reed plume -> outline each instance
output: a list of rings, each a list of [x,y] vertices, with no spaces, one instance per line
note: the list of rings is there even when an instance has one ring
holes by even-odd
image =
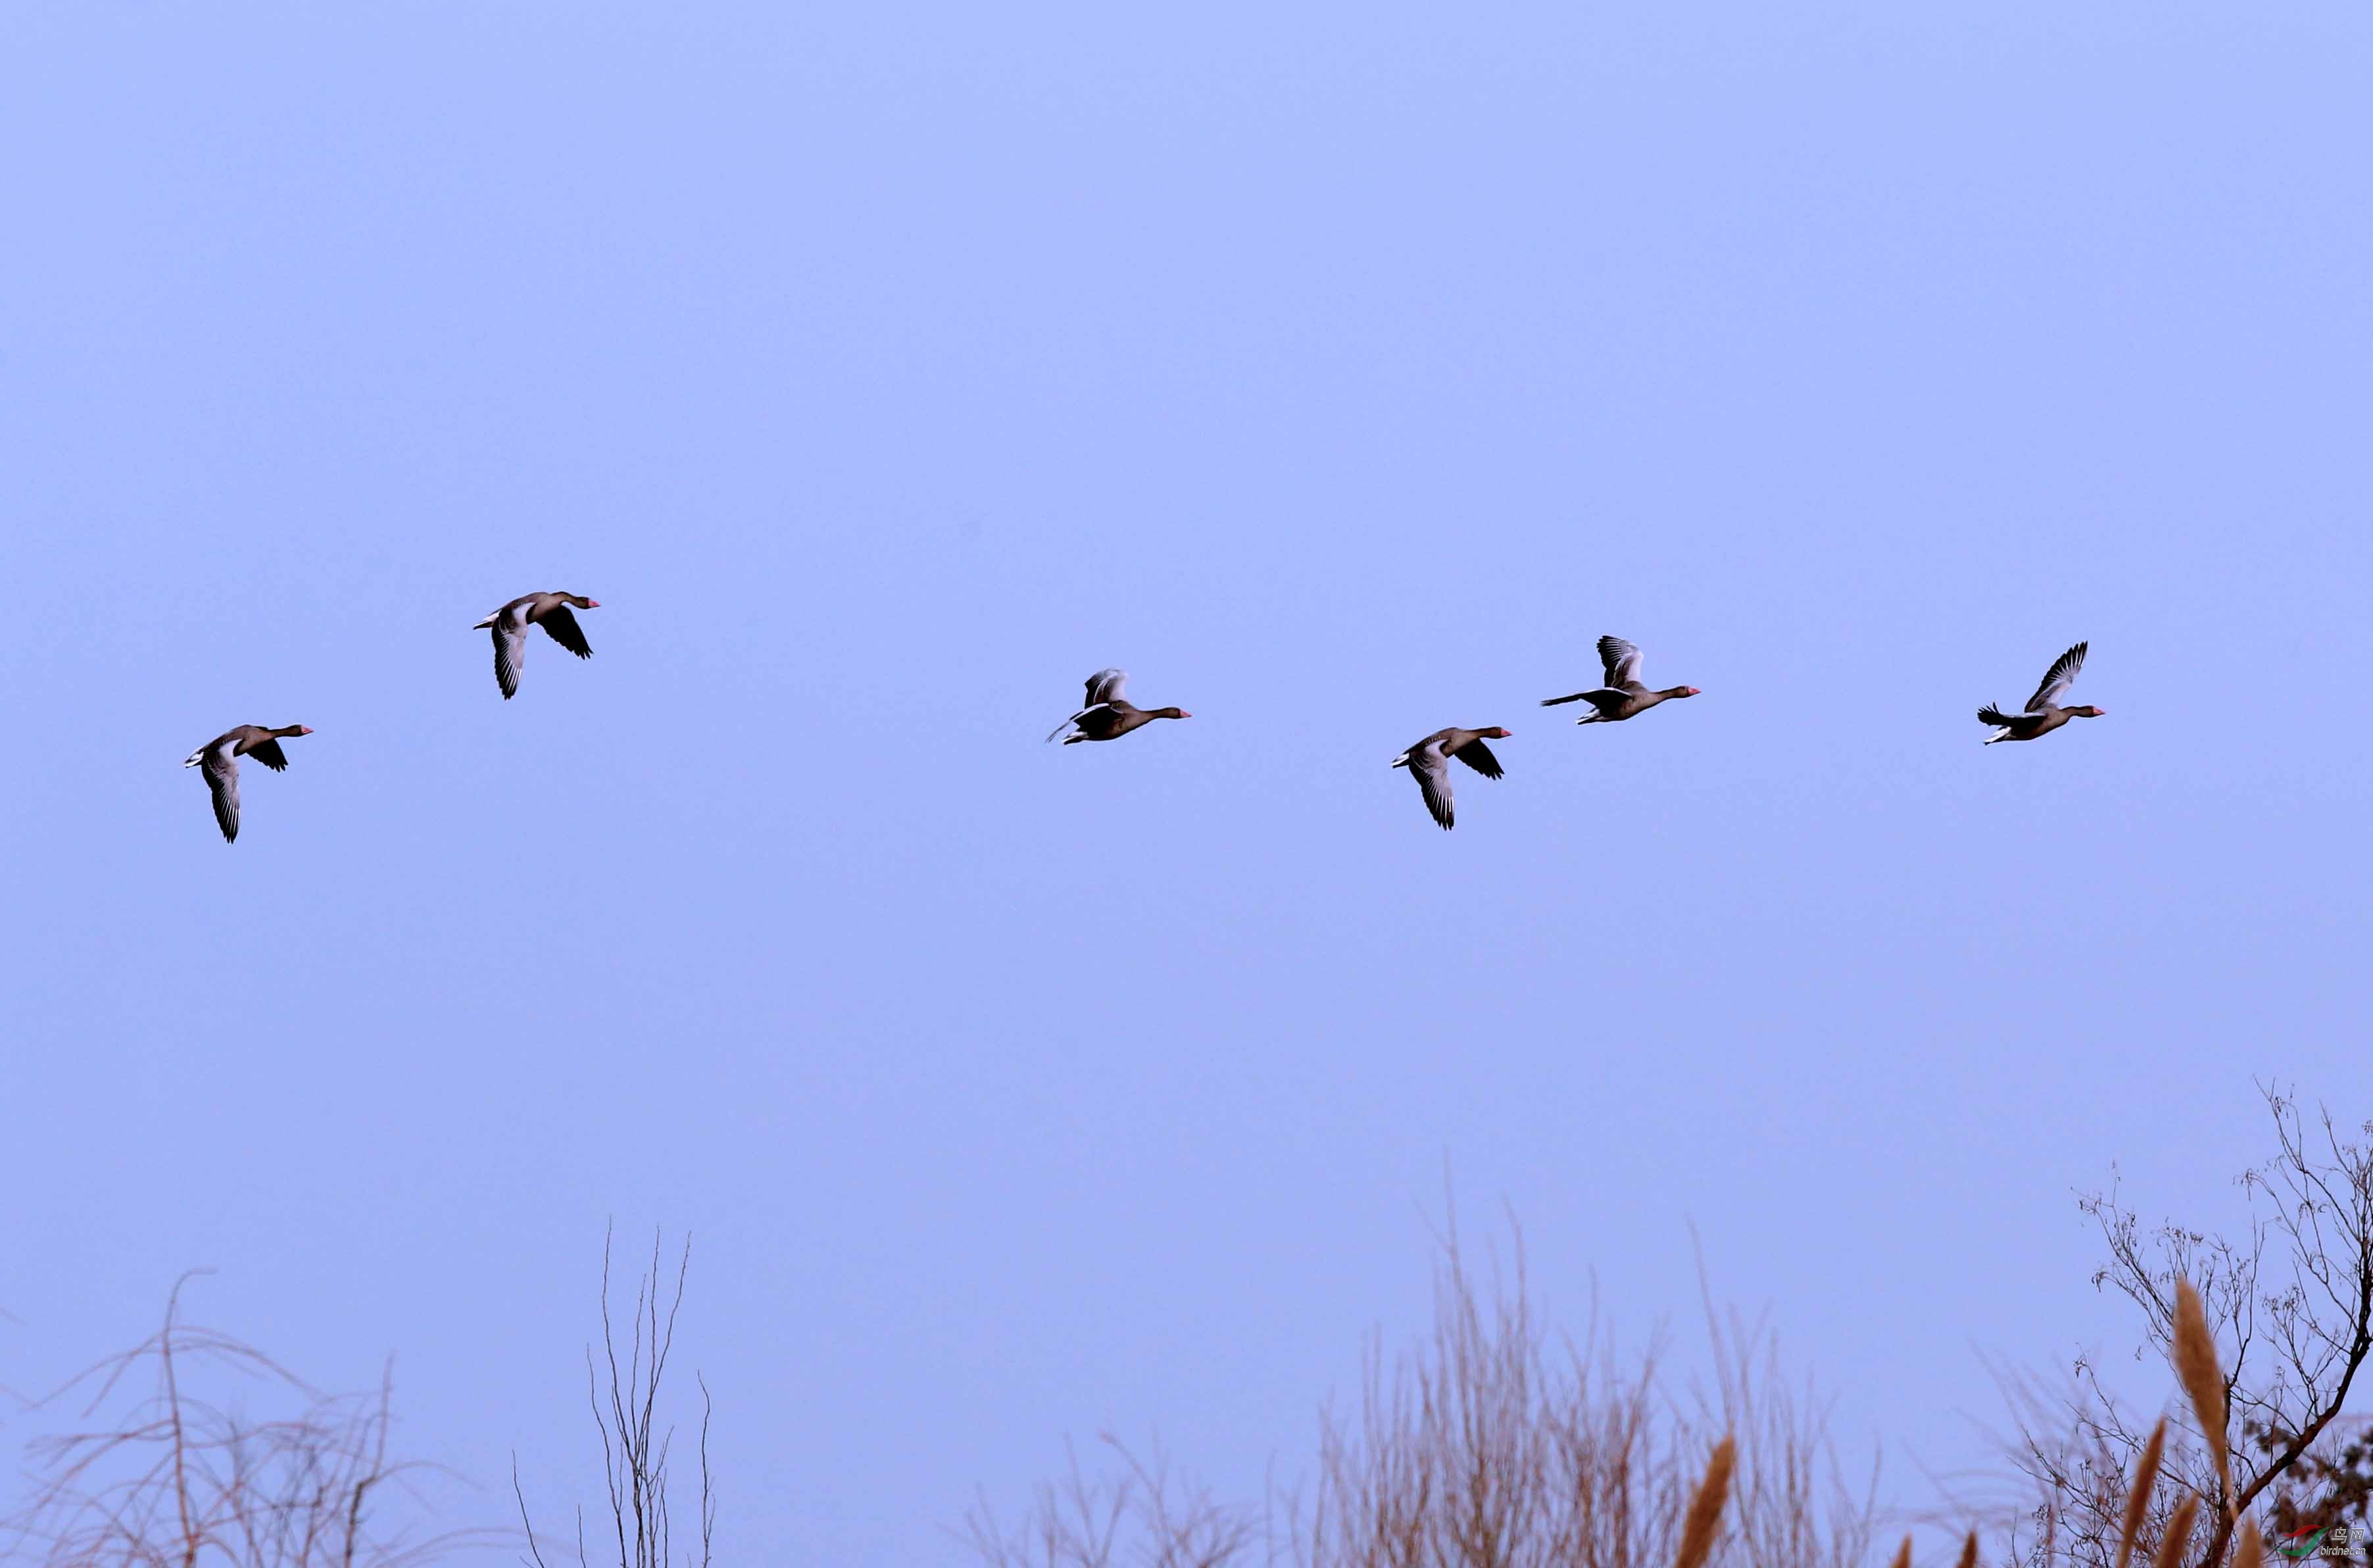
[[[1681,1542],[1676,1560],[1676,1568],[1702,1568],[1710,1558],[1731,1483],[1736,1451],[1734,1439],[1727,1435],[1713,1450],[1707,1469],[1687,1512]]]
[[[2180,1568],[2197,1513],[2199,1501],[2197,1494],[2188,1493],[2177,1505],[2169,1518],[2153,1562],[2153,1568]]]
[[[1978,1568],[1980,1546],[1977,1533],[1972,1529],[1968,1535],[1956,1568]]]
[[[2174,1342],[2175,1368],[2187,1394],[2198,1423],[2216,1462],[2220,1486],[2220,1502],[2228,1512],[2232,1506],[2233,1490],[2227,1431],[2226,1388],[2200,1295],[2188,1281],[2178,1280]]]
[[[1890,1568],[1911,1568],[1912,1539],[1907,1534],[1891,1562]]]
[[[2254,1522],[2245,1522],[2231,1563],[2231,1568],[2262,1568],[2263,1561],[2262,1541]]]
[[[2128,1568],[2155,1486],[2162,1460],[2167,1423],[2163,1417],[2156,1424],[2140,1456],[2123,1513],[2116,1568]]]

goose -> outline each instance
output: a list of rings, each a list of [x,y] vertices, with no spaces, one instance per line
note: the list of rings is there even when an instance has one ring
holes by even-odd
[[[1484,741],[1507,738],[1513,733],[1505,728],[1492,727],[1479,730],[1447,728],[1430,735],[1394,758],[1390,766],[1408,768],[1419,784],[1427,808],[1441,829],[1451,830],[1455,822],[1448,759],[1453,756],[1489,779],[1502,778],[1503,768]]]
[[[554,591],[528,594],[509,602],[471,629],[492,629],[497,679],[504,699],[509,700],[518,689],[528,626],[539,624],[555,642],[582,660],[591,658],[591,650],[569,607],[587,609],[599,607],[598,602],[578,594]]]
[[[1988,704],[1977,712],[1981,723],[1995,727],[1996,732],[1989,736],[1983,744],[2005,741],[2030,741],[2063,726],[2073,717],[2096,718],[2105,716],[2104,709],[2088,705],[2063,708],[2056,701],[2072,685],[2085,663],[2089,643],[2083,640],[2065,650],[2052,664],[2021,714],[2004,714],[1996,705]]]
[[[240,818],[238,757],[249,755],[275,772],[286,769],[288,761],[278,741],[313,733],[312,729],[299,724],[275,729],[248,724],[238,726],[197,749],[185,761],[183,766],[202,766],[210,790],[215,816],[227,844],[237,840]]]
[[[1048,743],[1062,735],[1064,744],[1114,740],[1157,719],[1184,720],[1193,715],[1175,706],[1153,709],[1138,708],[1121,696],[1128,676],[1122,669],[1106,668],[1087,678],[1085,685],[1085,706],[1047,735]]]
[[[1555,706],[1580,700],[1588,701],[1596,711],[1576,721],[1583,724],[1620,721],[1631,718],[1667,699],[1701,696],[1700,688],[1686,685],[1652,691],[1640,680],[1642,652],[1633,643],[1610,635],[1600,638],[1596,646],[1604,666],[1604,685],[1600,687],[1542,701],[1542,706]]]

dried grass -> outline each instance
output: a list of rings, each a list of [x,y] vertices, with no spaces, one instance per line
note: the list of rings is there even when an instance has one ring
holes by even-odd
[[[1719,1530],[1722,1515],[1728,1499],[1736,1459],[1736,1440],[1727,1434],[1713,1447],[1703,1478],[1692,1497],[1684,1522],[1681,1542],[1675,1559],[1676,1568],[1702,1568],[1711,1556]]]
[[[2234,1492],[2227,1435],[2227,1391],[2215,1344],[2199,1293],[2188,1280],[2176,1281],[2177,1308],[2174,1325],[2174,1366],[2215,1463],[2220,1487],[2219,1504],[2229,1510]]]
[[[2199,1504],[2197,1494],[2187,1493],[2175,1506],[2160,1540],[2153,1561],[2153,1568],[2180,1568],[2192,1533]]]
[[[2157,1422],[2136,1465],[2122,1516],[2116,1562],[2117,1568],[2127,1568],[2141,1533],[2155,1489],[2164,1453],[2167,1425],[2163,1417]]]
[[[1506,1275],[1495,1265],[1482,1280],[1470,1271],[1453,1232],[1441,1246],[1432,1332],[1397,1356],[1372,1343],[1350,1409],[1321,1410],[1316,1468],[1305,1484],[1258,1507],[1231,1507],[1120,1450],[1126,1473],[1048,1486],[1017,1521],[999,1521],[983,1502],[958,1532],[983,1562],[1011,1568],[1112,1568],[1129,1563],[1226,1568],[1663,1568],[1678,1562],[1712,1568],[1864,1568],[1870,1542],[1871,1485],[1849,1485],[1826,1433],[1827,1402],[1783,1376],[1770,1335],[1758,1326],[1708,1315],[1713,1352],[1711,1376],[1694,1387],[1666,1375],[1655,1352],[1625,1358],[1594,1327],[1578,1340],[1545,1332],[1535,1316],[1517,1245]]]

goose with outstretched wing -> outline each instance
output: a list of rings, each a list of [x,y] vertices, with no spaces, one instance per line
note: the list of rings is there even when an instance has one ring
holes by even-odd
[[[1504,769],[1484,741],[1509,737],[1512,731],[1499,726],[1477,730],[1451,728],[1434,732],[1393,759],[1392,767],[1407,767],[1418,782],[1428,812],[1442,829],[1449,830],[1455,826],[1455,808],[1449,763],[1452,756],[1487,778],[1502,778]]]
[[[1980,720],[1996,731],[1982,743],[1989,744],[2003,741],[2030,741],[2059,728],[2075,717],[2096,718],[2105,716],[2105,710],[2090,705],[2062,708],[2057,700],[2067,692],[2081,671],[2087,654],[2088,643],[2081,641],[2065,650],[2052,664],[2022,712],[2009,715],[1992,703],[1978,710]]]
[[[551,591],[525,595],[512,601],[475,625],[472,629],[491,629],[498,689],[507,701],[517,694],[523,664],[527,632],[532,626],[541,626],[552,639],[579,659],[590,659],[592,650],[571,610],[599,608],[599,602],[579,594]]]
[[[191,754],[182,766],[201,767],[209,789],[216,821],[227,843],[235,842],[241,824],[238,758],[248,755],[275,772],[286,769],[287,759],[278,742],[313,732],[308,726],[293,725],[274,729],[247,723],[232,729]]]
[[[1576,722],[1584,724],[1619,721],[1632,718],[1668,699],[1700,696],[1700,688],[1684,685],[1658,690],[1648,688],[1641,679],[1642,655],[1638,646],[1609,634],[1598,639],[1597,648],[1604,669],[1603,686],[1542,701],[1542,706],[1554,706],[1578,701],[1590,702],[1595,711]]]
[[[1050,743],[1061,736],[1065,744],[1115,740],[1157,719],[1184,720],[1193,715],[1175,706],[1145,710],[1127,701],[1122,694],[1128,675],[1118,668],[1106,668],[1087,678],[1085,685],[1085,705],[1046,737]]]

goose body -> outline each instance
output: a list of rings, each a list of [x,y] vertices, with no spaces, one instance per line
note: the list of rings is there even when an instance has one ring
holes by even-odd
[[[1128,677],[1126,672],[1110,667],[1089,677],[1085,683],[1085,705],[1047,735],[1048,743],[1061,735],[1064,744],[1115,740],[1157,719],[1185,720],[1192,715],[1174,706],[1153,709],[1139,708],[1121,696]]]
[[[1595,710],[1576,723],[1615,722],[1629,720],[1665,701],[1701,695],[1701,688],[1684,685],[1658,690],[1646,687],[1641,677],[1642,651],[1629,641],[1610,635],[1602,637],[1596,644],[1603,666],[1603,686],[1542,701],[1542,706],[1555,706],[1576,701],[1588,701]]]
[[[238,758],[249,755],[275,772],[286,769],[288,761],[278,741],[314,732],[307,726],[294,725],[275,729],[250,724],[238,726],[194,751],[182,766],[202,767],[209,788],[215,817],[227,843],[234,842],[240,831],[240,813]]]
[[[1408,768],[1419,784],[1427,809],[1439,826],[1446,832],[1455,826],[1455,811],[1449,761],[1452,756],[1489,779],[1502,778],[1503,768],[1484,741],[1510,737],[1511,731],[1500,726],[1478,730],[1451,728],[1439,731],[1418,743],[1392,760],[1391,766]]]
[[[2062,727],[2075,717],[2093,718],[2105,716],[2105,710],[2090,705],[2063,708],[2057,704],[2081,671],[2089,645],[2082,640],[2063,652],[2053,663],[2021,713],[2008,715],[1991,703],[1978,711],[1980,720],[1996,730],[1981,743],[1990,744],[2004,741],[2031,741]]]
[[[507,603],[471,629],[492,629],[497,680],[503,697],[508,701],[518,690],[529,626],[541,626],[551,638],[580,659],[590,659],[592,652],[570,608],[584,609],[598,607],[598,602],[578,594],[550,591],[524,595]]]

